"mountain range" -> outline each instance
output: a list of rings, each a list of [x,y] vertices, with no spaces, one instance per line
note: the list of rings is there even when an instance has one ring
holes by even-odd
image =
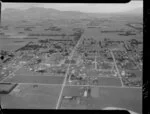
[[[10,8],[8,8],[2,11],[2,19],[7,20],[20,20],[29,19],[27,20],[34,19],[79,19],[94,18],[92,17],[97,18],[108,17],[112,16],[116,15],[114,16],[122,15],[143,16],[143,10],[141,8],[137,8],[126,12],[114,13],[85,13],[77,11],[62,11],[50,8],[34,7],[24,10],[22,10]]]

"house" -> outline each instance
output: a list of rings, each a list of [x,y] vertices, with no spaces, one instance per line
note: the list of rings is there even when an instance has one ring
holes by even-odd
[[[123,76],[125,76],[125,71],[122,71],[121,74]]]
[[[87,97],[88,93],[86,89],[84,92],[84,95],[82,96]]]

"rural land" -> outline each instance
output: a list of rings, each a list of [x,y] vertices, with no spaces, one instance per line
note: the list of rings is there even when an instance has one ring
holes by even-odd
[[[107,107],[117,107],[133,111],[139,114],[142,114],[142,79],[143,69],[142,71],[143,63],[143,18],[142,13],[137,10],[121,13],[107,14],[95,13],[86,13],[71,11],[61,11],[53,9],[49,9],[34,7],[23,11],[16,9],[5,9],[2,13],[2,17],[0,29],[0,87],[1,107],[5,109],[87,109],[89,110],[94,109],[96,110],[107,109]]]

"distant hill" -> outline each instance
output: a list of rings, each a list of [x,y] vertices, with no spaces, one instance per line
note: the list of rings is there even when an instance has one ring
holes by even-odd
[[[106,13],[86,13],[75,11],[60,11],[55,9],[49,8],[33,7],[25,10],[23,10],[9,8],[2,11],[2,20],[17,20],[15,21],[22,20],[27,20],[25,19],[29,20],[31,19],[33,20],[38,19],[36,20],[41,19],[39,20],[44,19],[83,19],[96,17],[97,18],[107,17],[111,16],[122,15],[128,15],[132,14],[133,17],[133,14],[138,15],[136,14],[141,15],[141,9],[138,9],[140,8],[131,11],[120,13],[108,13],[110,14]]]
[[[132,15],[143,15],[143,8],[138,8],[124,12],[122,12],[123,15],[127,14]]]
[[[32,7],[34,8],[30,8],[26,10],[10,9],[5,9],[2,13],[2,19],[4,19],[9,20],[9,19],[13,20],[28,19],[50,19],[48,18],[53,19],[63,19],[67,18],[71,19],[82,18],[87,18],[88,16],[87,14],[79,12],[62,11],[57,10],[49,8],[49,9],[37,7]]]

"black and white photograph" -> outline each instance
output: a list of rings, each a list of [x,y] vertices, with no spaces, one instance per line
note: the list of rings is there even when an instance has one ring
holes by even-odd
[[[142,114],[142,97],[143,75],[143,1],[131,0],[129,3],[105,3],[30,3],[16,2],[12,3],[2,2],[1,5],[0,28],[0,104],[2,109],[54,109],[59,110],[63,109],[72,110],[126,110],[132,114]]]

